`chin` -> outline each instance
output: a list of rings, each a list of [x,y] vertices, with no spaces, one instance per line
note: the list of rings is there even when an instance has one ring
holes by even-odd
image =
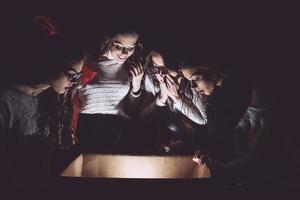
[[[120,64],[123,64],[126,60],[118,60],[119,65]]]
[[[208,96],[212,94],[214,92],[212,91],[206,91],[205,94],[206,95]]]
[[[55,90],[56,93],[61,94],[65,93],[67,91],[64,89],[60,89],[62,90]]]

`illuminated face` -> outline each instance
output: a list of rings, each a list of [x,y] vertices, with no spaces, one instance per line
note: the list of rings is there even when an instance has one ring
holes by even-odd
[[[138,39],[138,35],[135,33],[130,33],[126,34],[119,34],[115,37],[112,39],[111,46],[108,53],[107,57],[110,59],[112,59],[116,60],[119,64],[123,64],[134,52],[135,51],[136,43]]]
[[[156,52],[154,53],[153,53],[151,58],[152,62],[151,70],[154,75],[155,73],[156,78],[161,82],[162,82],[164,78],[167,73],[167,70],[164,64],[164,60],[161,54],[160,54]]]
[[[202,75],[197,72],[197,69],[191,68],[185,68],[187,69],[182,69],[182,73],[185,78],[189,80],[191,84],[191,88],[195,90],[201,94],[210,95],[212,94],[216,86],[216,84],[212,81],[210,81],[204,80]]]
[[[73,85],[75,83],[78,81],[81,75],[81,73],[83,65],[84,60],[81,60],[76,63],[70,69],[60,73],[50,82],[50,84],[54,91],[58,93],[58,94],[62,94],[69,90]]]

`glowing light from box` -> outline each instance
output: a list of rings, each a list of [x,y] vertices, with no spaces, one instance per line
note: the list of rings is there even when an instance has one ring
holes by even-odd
[[[150,178],[157,177],[159,174],[158,168],[154,166],[154,164],[152,160],[150,159],[144,159],[133,157],[127,157],[126,159],[122,159],[121,164],[120,162],[119,175],[123,178]]]

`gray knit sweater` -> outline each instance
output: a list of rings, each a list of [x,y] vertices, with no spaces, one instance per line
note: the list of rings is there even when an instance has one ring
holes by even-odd
[[[42,135],[38,127],[37,119],[38,117],[38,98],[34,97],[28,96],[20,91],[13,87],[10,87],[1,92],[0,97],[0,134],[10,134],[12,133],[21,136],[38,135]]]

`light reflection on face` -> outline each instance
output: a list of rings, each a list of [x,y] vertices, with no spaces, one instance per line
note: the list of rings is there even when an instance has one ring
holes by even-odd
[[[163,82],[164,80],[164,78],[168,72],[166,66],[165,68],[164,60],[161,54],[157,52],[156,52],[152,54],[151,59],[152,63],[151,70],[153,74],[154,74],[158,81]]]
[[[116,60],[119,64],[123,64],[134,52],[135,51],[136,43],[138,39],[138,35],[135,33],[129,33],[127,34],[119,34],[113,38],[109,49],[109,53],[107,57],[110,59],[112,59]]]
[[[195,90],[201,94],[210,95],[212,94],[216,86],[216,84],[212,81],[204,80],[202,75],[198,73],[197,74],[197,69],[191,68],[184,68],[186,69],[182,69],[182,73],[185,78],[189,80],[191,84],[191,88]]]
[[[53,90],[59,94],[63,94],[64,93],[72,87],[75,82],[74,77],[73,79],[69,78],[72,77],[79,76],[82,70],[84,60],[82,59],[73,65],[71,69],[64,72],[59,73],[51,82],[50,85],[52,86]]]

